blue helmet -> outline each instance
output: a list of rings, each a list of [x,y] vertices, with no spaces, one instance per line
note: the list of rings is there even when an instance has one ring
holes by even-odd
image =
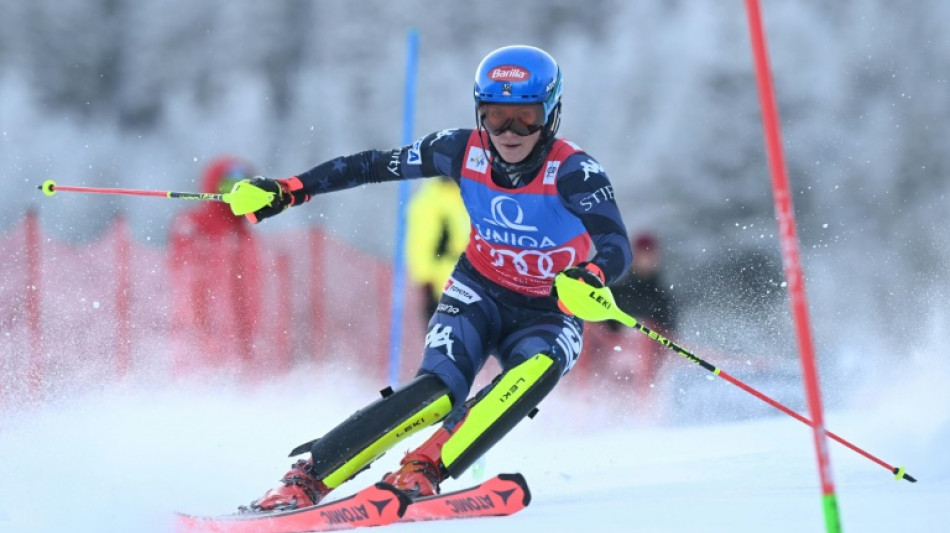
[[[476,108],[482,103],[506,103],[510,104],[533,103],[543,103],[547,127],[555,129],[559,116],[562,88],[562,76],[559,66],[549,54],[536,47],[517,45],[499,48],[486,56],[478,66],[475,77],[474,96]]]

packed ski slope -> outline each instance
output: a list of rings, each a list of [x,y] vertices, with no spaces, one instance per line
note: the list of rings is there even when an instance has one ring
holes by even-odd
[[[223,513],[251,500],[274,483],[290,462],[284,455],[291,447],[316,435],[375,396],[374,386],[341,376],[324,375],[311,367],[262,387],[239,387],[231,383],[195,383],[173,387],[144,383],[114,387],[78,398],[63,399],[40,407],[7,410],[0,418],[0,531],[30,533],[128,532],[147,533],[170,531],[172,512]],[[785,415],[733,423],[670,427],[614,421],[608,413],[582,410],[555,392],[533,421],[526,421],[484,459],[483,473],[522,471],[533,491],[533,503],[519,515],[504,518],[388,526],[392,531],[697,532],[811,532],[824,530],[810,429]],[[828,413],[829,429],[892,464],[904,464],[919,483],[897,482],[884,468],[832,442],[834,475],[845,532],[945,532],[950,525],[950,461],[945,457],[950,438],[950,393],[944,391],[950,374],[947,362],[923,354],[900,368],[890,382],[871,384],[854,393],[853,407]],[[352,488],[378,479],[400,456],[392,452],[354,482]],[[462,479],[445,483],[445,491],[474,481],[478,472],[470,472]]]

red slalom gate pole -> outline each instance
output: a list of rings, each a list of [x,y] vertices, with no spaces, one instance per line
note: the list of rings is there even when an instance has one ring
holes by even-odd
[[[790,190],[782,148],[778,116],[768,59],[767,49],[758,0],[746,0],[746,9],[751,37],[767,152],[771,174],[775,208],[786,280],[788,286],[805,387],[807,395],[820,477],[826,532],[841,532],[841,524],[831,471],[818,375],[816,365],[800,258],[800,250]]]

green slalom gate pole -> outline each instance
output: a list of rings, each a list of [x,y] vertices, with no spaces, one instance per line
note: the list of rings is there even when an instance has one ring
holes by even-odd
[[[812,421],[762,393],[719,368],[645,326],[636,319],[616,306],[612,293],[608,287],[596,288],[560,273],[555,278],[554,285],[558,297],[568,310],[582,320],[597,322],[610,319],[615,320],[644,334],[658,343],[770,405],[810,427],[813,427]],[[826,431],[827,436],[890,471],[898,481],[902,479],[915,483],[917,480],[907,472],[904,466],[894,467],[832,432]]]
[[[56,184],[53,180],[48,180],[41,185],[37,187],[48,196],[52,196],[57,192],[71,192],[101,194],[126,195],[178,199],[216,201],[228,203],[233,213],[239,216],[256,211],[270,204],[274,198],[274,193],[262,190],[246,180],[238,182],[230,193],[215,193],[181,192],[153,190],[75,186],[65,186]]]

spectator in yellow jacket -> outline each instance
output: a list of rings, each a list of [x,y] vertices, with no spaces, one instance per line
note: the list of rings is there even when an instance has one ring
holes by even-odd
[[[459,187],[452,178],[445,177],[427,181],[413,196],[408,206],[407,219],[407,264],[411,280],[423,290],[425,303],[424,312],[425,323],[435,313],[443,288],[459,257],[467,245],[470,231],[470,221],[460,195]]]

